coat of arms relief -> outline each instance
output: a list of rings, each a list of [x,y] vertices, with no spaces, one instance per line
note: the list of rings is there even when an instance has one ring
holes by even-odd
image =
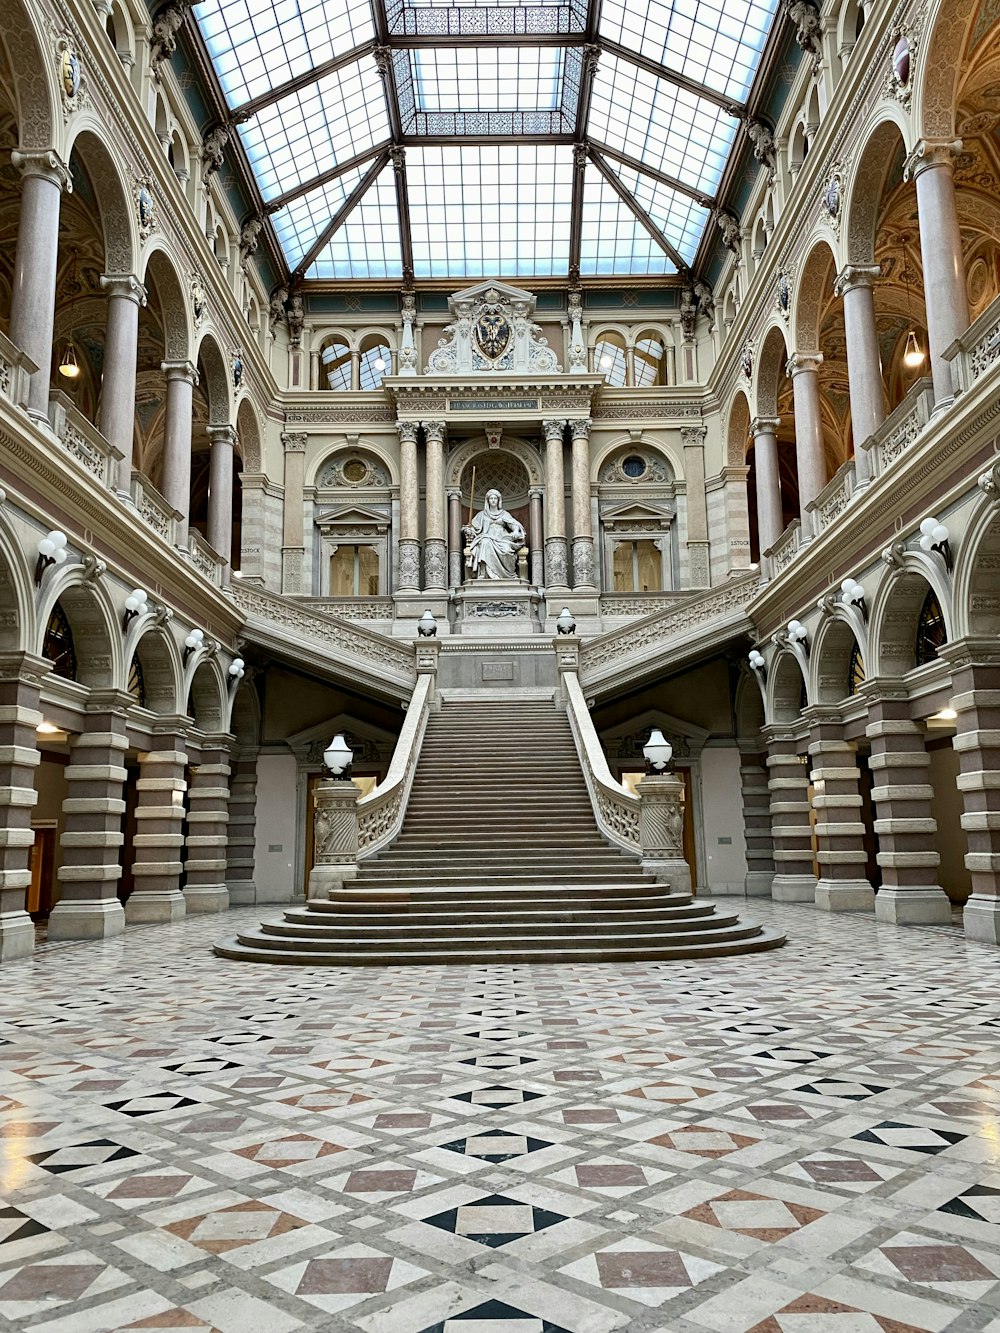
[[[540,326],[533,321],[536,301],[532,293],[504,284],[484,283],[452,295],[449,299],[449,309],[453,318],[428,362],[426,374],[505,373],[536,373],[559,372],[561,368],[555,353],[542,335]]]

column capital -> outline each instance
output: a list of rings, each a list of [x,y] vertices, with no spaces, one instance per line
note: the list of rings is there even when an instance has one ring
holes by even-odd
[[[426,442],[443,443],[446,430],[446,422],[442,420],[421,421],[425,434]]]
[[[543,421],[543,427],[544,437],[547,443],[561,442],[563,438],[566,422],[564,418],[560,420],[547,420]]]
[[[101,276],[100,285],[110,299],[114,298],[129,299],[142,308],[147,304],[147,290],[134,274],[109,274]]]
[[[207,432],[213,445],[217,443],[222,444],[228,444],[231,448],[235,445],[237,437],[237,433],[234,427],[230,424],[224,424],[220,425],[208,425]]]
[[[418,423],[413,421],[397,421],[396,425],[401,443],[416,443]]]
[[[703,447],[707,437],[707,428],[704,424],[681,426],[681,439],[683,447]]]
[[[193,386],[198,385],[200,378],[196,366],[189,359],[179,361],[165,361],[161,363],[161,371],[165,374],[168,381],[175,380],[183,381]]]
[[[281,439],[285,454],[296,453],[304,453],[306,449],[307,435],[305,432],[282,432]]]
[[[569,424],[572,438],[575,440],[579,438],[585,439],[589,439],[592,426],[592,420],[588,418],[581,420],[570,420]]]
[[[881,265],[853,265],[847,264],[836,277],[834,285],[834,297],[843,297],[846,292],[862,288],[872,288],[875,282],[881,275]]]
[[[781,423],[780,417],[769,417],[759,416],[752,419],[750,423],[750,432],[755,438],[760,435],[767,434],[774,434],[777,430]]]
[[[795,352],[788,358],[785,369],[786,377],[793,377],[801,373],[816,374],[824,359],[822,353],[803,353]]]
[[[903,170],[903,179],[907,182],[919,176],[923,171],[936,167],[944,167],[951,171],[955,156],[962,151],[963,143],[962,139],[920,139],[906,159]]]
[[[448,500],[456,500],[461,501],[462,493],[460,487],[449,487],[446,492]]]
[[[16,149],[11,152],[11,163],[21,174],[22,178],[34,176],[48,181],[67,193],[71,193],[73,186],[72,173],[67,165],[54,150],[20,150]]]
[[[531,499],[542,498],[544,492],[542,487],[538,486],[530,486],[528,492],[529,500]]]

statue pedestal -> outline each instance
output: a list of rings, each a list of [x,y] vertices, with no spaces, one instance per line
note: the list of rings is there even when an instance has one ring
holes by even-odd
[[[658,882],[665,883],[675,892],[691,892],[690,870],[683,853],[684,782],[675,773],[647,774],[635,788],[640,800],[640,839],[643,869],[653,873]]]
[[[483,579],[467,582],[451,596],[456,609],[455,631],[462,634],[486,637],[506,637],[541,633],[543,628],[539,618],[540,599],[536,590],[525,581]]]

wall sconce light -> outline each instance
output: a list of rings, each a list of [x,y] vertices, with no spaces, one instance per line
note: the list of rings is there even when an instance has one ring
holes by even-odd
[[[557,633],[561,635],[571,635],[575,633],[576,627],[576,623],[574,618],[568,607],[564,607],[559,614],[556,621],[556,625]]]
[[[125,631],[133,618],[144,615],[149,611],[149,607],[146,591],[136,587],[126,600],[123,621],[123,632]]]
[[[751,668],[754,672],[759,673],[762,680],[766,682],[766,663],[762,654],[756,649],[752,649],[748,655],[748,662]]]
[[[647,772],[654,775],[660,775],[668,771],[672,771],[672,764],[673,752],[671,743],[664,737],[662,731],[658,728],[653,728],[648,741],[643,748],[643,753],[647,766]]]
[[[238,657],[231,662],[227,673],[236,681],[241,680],[245,674],[245,663],[242,658]]]
[[[865,589],[860,582],[852,578],[846,578],[841,585],[841,601],[846,605],[856,605],[859,609],[864,620],[867,621],[867,607],[865,597]]]
[[[353,760],[353,752],[346,742],[343,733],[338,733],[324,752],[324,762],[330,775],[338,777],[345,773],[350,767]]]
[[[66,534],[60,530],[51,530],[45,538],[40,539],[37,546],[38,558],[36,564],[34,578],[36,585],[40,583],[45,570],[51,565],[64,563],[68,557]]]
[[[185,640],[184,651],[183,657],[185,662],[193,652],[201,646],[204,639],[204,632],[200,629],[193,629],[187,636]]]
[[[801,621],[794,619],[787,624],[787,637],[792,644],[801,644],[804,652],[808,653],[808,631]]]
[[[426,609],[418,622],[417,628],[418,636],[423,637],[436,637],[437,633],[437,622],[430,609]]]
[[[950,535],[949,530],[945,524],[941,523],[934,517],[927,517],[920,524],[919,546],[924,552],[934,551],[940,554],[945,564],[946,570],[950,573],[952,569],[952,554],[949,541]]]

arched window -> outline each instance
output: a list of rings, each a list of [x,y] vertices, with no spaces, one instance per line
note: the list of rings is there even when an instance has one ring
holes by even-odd
[[[383,335],[372,334],[362,340],[360,352],[360,390],[372,390],[380,387],[384,375],[391,372],[391,350],[387,340]]]
[[[611,331],[600,334],[594,346],[594,372],[603,375],[608,384],[614,387],[624,387],[627,381],[627,370],[625,340],[620,333]]]
[[[860,686],[865,678],[865,668],[864,661],[859,644],[855,641],[852,646],[849,659],[848,672],[848,686],[847,693],[849,697],[857,694]]]
[[[71,626],[61,607],[57,601],[50,615],[46,628],[43,644],[43,656],[52,663],[52,670],[55,675],[67,680],[77,680],[77,663]]]
[[[345,338],[333,337],[325,342],[319,354],[322,366],[321,377],[326,379],[326,387],[332,390],[348,390],[352,389],[351,374],[351,355],[349,346]]]
[[[665,385],[667,381],[666,370],[666,349],[662,339],[658,335],[650,333],[642,333],[636,342],[634,352],[634,379],[636,387],[652,387]]]
[[[947,642],[947,637],[944,619],[938,600],[933,589],[929,589],[918,616],[915,649],[916,665],[921,666],[937,659],[939,648]]]
[[[375,546],[345,544],[339,546],[332,556],[330,563],[330,595],[334,597],[373,597],[379,595],[379,556]]]
[[[134,654],[130,666],[127,690],[139,706],[145,706],[146,695],[143,671],[138,654]]]

